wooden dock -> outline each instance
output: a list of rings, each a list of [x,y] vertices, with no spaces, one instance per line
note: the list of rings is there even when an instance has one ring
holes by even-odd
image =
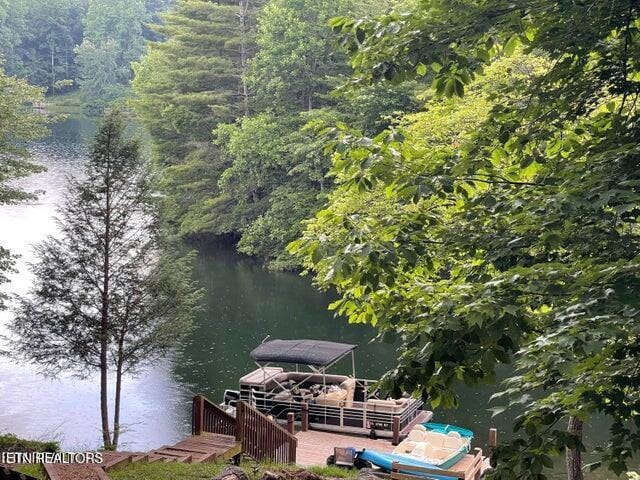
[[[334,454],[334,447],[354,447],[359,450],[364,448],[378,451],[388,453],[392,451],[394,447],[389,439],[383,439],[373,440],[367,437],[348,435],[313,430],[309,430],[305,432],[300,431],[295,435],[298,440],[296,459],[296,464],[303,466],[326,465],[327,457]]]
[[[391,453],[395,447],[389,439],[381,439],[373,440],[366,437],[324,432],[315,430],[299,431],[295,436],[298,440],[296,458],[296,463],[301,466],[306,467],[317,465],[325,465],[328,457],[334,454],[334,447],[353,447],[358,450],[369,449],[384,453]],[[460,478],[473,479],[477,478],[490,467],[488,458],[483,456],[482,450],[476,449],[471,453],[466,455],[456,464],[450,468],[447,476]],[[410,480],[412,475],[397,475],[392,479],[399,480]]]

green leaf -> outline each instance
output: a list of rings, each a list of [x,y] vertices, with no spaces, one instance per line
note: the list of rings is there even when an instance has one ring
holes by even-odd
[[[512,35],[506,42],[504,46],[503,51],[506,56],[511,56],[515,53],[516,49],[520,43],[520,39],[519,39],[518,35]]]

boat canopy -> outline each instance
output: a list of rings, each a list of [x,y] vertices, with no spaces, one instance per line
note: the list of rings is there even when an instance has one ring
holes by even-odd
[[[250,354],[253,360],[259,363],[282,363],[308,365],[320,368],[325,368],[335,363],[347,355],[353,352],[357,345],[326,341],[312,340],[285,340],[275,339],[263,343],[253,350]]]

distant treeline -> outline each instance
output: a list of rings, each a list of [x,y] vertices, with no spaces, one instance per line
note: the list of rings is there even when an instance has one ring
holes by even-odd
[[[49,96],[81,87],[88,108],[99,109],[111,100],[123,94],[132,78],[131,62],[137,60],[143,52],[145,41],[156,37],[143,25],[156,20],[156,13],[166,8],[173,0],[0,0],[0,52],[6,73],[24,78],[31,84],[45,87]]]

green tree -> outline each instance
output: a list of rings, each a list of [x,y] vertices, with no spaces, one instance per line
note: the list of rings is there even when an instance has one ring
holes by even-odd
[[[208,218],[213,207],[211,199],[218,197],[219,190],[217,183],[225,165],[211,142],[211,132],[219,123],[232,122],[247,110],[248,93],[242,80],[247,61],[254,53],[255,14],[260,2],[245,0],[212,2],[201,0],[179,0],[171,12],[161,15],[162,24],[152,27],[165,40],[151,43],[145,57],[135,65],[134,89],[137,96],[134,103],[139,117],[152,137],[156,160],[164,168],[165,188],[168,194],[166,216],[174,222],[178,231],[185,235],[207,231],[207,226],[198,220],[202,215]]]
[[[56,94],[55,84],[60,80],[76,80],[77,70],[74,57],[74,47],[81,43],[83,34],[82,23],[86,10],[86,0],[1,0],[0,8],[0,53],[6,60],[6,67],[9,74],[24,77],[32,84],[47,87],[49,94]]]
[[[117,449],[121,430],[120,412],[122,379],[125,374],[132,373],[166,355],[189,328],[197,297],[190,278],[189,258],[179,258],[168,249],[157,222],[151,176],[140,156],[138,142],[125,136],[125,121],[119,112],[109,112],[98,132],[82,179],[71,179],[66,197],[59,211],[60,235],[48,238],[36,247],[37,260],[33,267],[35,281],[29,296],[21,300],[11,327],[16,336],[15,355],[38,365],[45,374],[53,374],[69,370],[84,376],[99,370],[102,438],[105,449]],[[115,371],[113,425],[109,419],[108,379],[110,370]]]
[[[248,77],[248,82],[255,96],[255,107],[260,110],[272,109],[289,114],[296,111],[313,109],[326,104],[326,96],[337,83],[334,78],[349,71],[344,57],[336,48],[335,39],[327,25],[330,18],[348,13],[354,2],[350,0],[295,0],[291,1],[279,0],[271,0],[260,14],[259,33],[257,41],[259,50],[252,61]]]
[[[14,181],[43,170],[41,167],[29,161],[25,143],[34,140],[46,133],[46,125],[49,119],[45,116],[37,114],[33,109],[32,104],[43,100],[43,94],[42,89],[28,85],[25,81],[9,76],[0,68],[0,206],[35,199],[38,192],[27,192],[15,185]],[[6,273],[12,269],[14,262],[10,252],[0,246],[0,285],[8,281]],[[6,296],[0,293],[0,310],[4,309]]]
[[[85,102],[90,110],[99,111],[116,98],[124,94],[132,77],[131,63],[139,59],[144,49],[143,23],[150,17],[143,0],[90,0],[84,23],[84,39],[82,44],[76,48],[77,60],[79,67],[79,83],[85,97]]]
[[[130,70],[118,63],[120,54],[118,46],[112,39],[97,45],[89,40],[85,39],[82,44],[75,49],[79,68],[79,85],[83,93],[85,106],[89,112],[98,112],[111,102],[124,95],[128,87],[120,81],[125,75],[122,70]]]
[[[374,323],[383,334],[398,335],[404,340],[397,368],[386,376],[387,387],[426,394],[434,406],[456,406],[454,387],[458,380],[471,385],[494,380],[496,365],[514,360],[518,371],[506,382],[505,400],[521,410],[514,427],[524,435],[495,450],[493,478],[546,478],[543,471],[553,465],[552,457],[566,450],[568,477],[581,479],[582,422],[595,412],[607,416],[613,423],[600,455],[609,468],[619,474],[638,445],[637,341],[638,337],[638,212],[637,95],[638,6],[635,1],[617,4],[569,2],[445,2],[424,0],[408,16],[398,12],[361,22],[345,19],[335,21],[353,55],[356,82],[386,80],[396,82],[428,75],[438,96],[455,97],[453,111],[457,116],[478,76],[500,55],[510,55],[521,45],[525,52],[546,52],[553,60],[545,71],[499,87],[489,98],[491,107],[469,131],[463,122],[458,136],[431,128],[447,145],[426,145],[408,132],[392,130],[372,139],[347,130],[337,135],[334,174],[364,209],[359,212],[336,195],[329,208],[309,225],[302,241],[290,247],[304,258],[322,285],[335,285],[343,295],[333,307],[352,321]],[[371,204],[366,200],[377,192],[379,200]]]
[[[325,178],[331,162],[311,130],[303,127],[308,123],[331,122],[351,122],[368,131],[381,129],[388,121],[380,117],[411,107],[410,88],[371,87],[355,94],[332,92],[342,74],[349,72],[349,68],[328,25],[329,19],[336,15],[365,8],[362,3],[350,0],[293,1],[271,0],[260,13],[257,42],[259,49],[249,68],[247,80],[251,93],[251,115],[232,125],[224,125],[216,130],[216,143],[220,145],[229,165],[220,176],[220,196],[216,198],[216,209],[210,212],[213,233],[234,233],[240,236],[238,248],[241,252],[258,257],[273,268],[295,268],[299,265],[285,250],[285,245],[300,234],[300,221],[317,210],[332,187],[332,180]]]

